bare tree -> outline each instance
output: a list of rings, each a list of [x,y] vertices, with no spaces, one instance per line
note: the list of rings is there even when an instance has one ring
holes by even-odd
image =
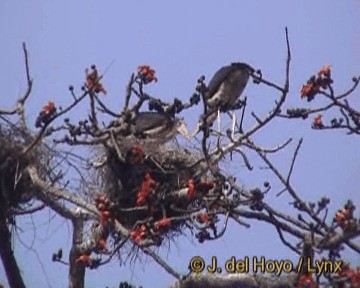
[[[207,85],[203,76],[199,78],[194,94],[185,102],[176,98],[169,104],[146,93],[146,86],[157,80],[154,70],[147,66],[139,66],[138,71],[131,76],[127,88],[124,107],[115,112],[103,103],[100,95],[108,93],[102,83],[103,78],[95,64],[86,70],[84,87],[79,95],[74,87],[68,87],[73,100],[65,107],[58,107],[51,101],[44,106],[35,123],[36,132],[25,119],[26,101],[30,95],[33,83],[29,67],[29,57],[24,43],[27,90],[14,109],[0,110],[0,140],[2,148],[0,152],[0,254],[11,287],[26,287],[11,248],[11,228],[16,226],[16,216],[28,213],[36,213],[43,208],[50,208],[60,216],[71,221],[73,229],[72,247],[68,259],[64,260],[61,248],[53,254],[54,265],[69,265],[69,287],[84,287],[86,269],[95,269],[110,262],[130,245],[129,256],[145,253],[176,279],[173,287],[316,287],[320,284],[335,287],[345,287],[346,283],[351,283],[352,287],[360,287],[360,271],[341,262],[341,250],[344,245],[359,254],[360,247],[354,240],[360,236],[360,222],[354,218],[355,206],[351,200],[334,215],[328,213],[329,198],[322,198],[316,203],[308,203],[293,186],[291,179],[303,140],[297,142],[288,171],[282,173],[273,159],[294,140],[290,139],[274,147],[263,147],[254,140],[256,135],[277,118],[304,118],[316,113],[312,128],[317,129],[344,129],[350,134],[360,134],[360,112],[349,104],[348,98],[359,84],[360,77],[353,77],[354,85],[346,92],[338,95],[332,87],[331,68],[326,66],[308,80],[301,92],[301,97],[311,101],[316,97],[327,97],[329,105],[312,109],[292,108],[283,113],[289,90],[291,53],[289,37],[286,29],[286,55],[284,83],[280,85],[264,78],[260,69],[253,69],[251,76],[255,84],[266,85],[280,96],[268,114],[261,116],[252,111],[253,127],[244,127],[244,118],[248,117],[246,99],[241,99],[231,108],[239,110],[241,118],[233,124],[233,131],[214,130],[206,120],[214,113],[206,104]],[[201,262],[192,261],[189,275],[182,275],[156,253],[156,247],[189,231],[201,243],[221,238],[226,232],[228,221],[233,221],[244,227],[250,228],[249,220],[261,221],[275,227],[282,244],[298,255],[300,260],[298,266],[292,268],[286,276],[275,277],[255,274],[240,274],[221,276],[200,273],[204,269]],[[290,215],[267,204],[266,197],[273,187],[266,181],[263,186],[250,190],[243,189],[232,175],[227,175],[220,165],[228,157],[240,157],[249,171],[253,168],[247,153],[255,153],[282,184],[284,189],[278,194],[288,193],[296,215]],[[170,144],[178,132],[188,137],[183,121],[175,116],[202,103],[204,108],[200,145],[189,149],[180,144]],[[334,271],[313,279],[310,269],[326,252]],[[68,118],[69,112],[85,101],[89,101],[90,113],[77,123]],[[337,108],[342,116],[332,119],[327,125],[318,114]],[[70,170],[78,175],[79,184],[70,185],[66,172]],[[149,111],[143,112],[146,103]],[[78,185],[77,189],[69,188]]]

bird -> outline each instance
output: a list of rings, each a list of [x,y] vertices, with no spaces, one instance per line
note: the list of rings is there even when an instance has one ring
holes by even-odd
[[[132,128],[132,132],[136,137],[140,138],[144,138],[158,141],[160,143],[164,143],[169,141],[175,138],[177,134],[181,134],[183,136],[187,139],[191,139],[187,126],[183,120],[179,118],[173,118],[165,113],[153,112],[147,111],[149,112],[139,112],[136,117]]]
[[[206,105],[208,110],[205,122],[210,127],[218,116],[219,131],[220,129],[220,112],[227,112],[233,110],[236,106],[238,100],[245,88],[251,75],[255,72],[255,69],[248,64],[239,62],[235,62],[221,68],[216,72],[210,81],[204,96]],[[200,121],[197,125],[194,132],[193,131],[192,136],[196,135],[200,130],[204,121]],[[233,115],[233,132],[236,121],[234,112]]]

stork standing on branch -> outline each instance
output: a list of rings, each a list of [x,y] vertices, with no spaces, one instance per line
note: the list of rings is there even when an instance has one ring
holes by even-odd
[[[220,119],[220,112],[227,112],[241,107],[243,103],[239,99],[245,88],[250,77],[250,76],[254,76],[255,69],[246,63],[231,63],[233,64],[221,68],[216,72],[210,81],[204,95],[204,100],[208,110],[205,116],[205,120],[200,121],[197,125],[192,135],[193,137],[199,132],[203,125],[211,126],[217,117],[218,119],[218,125],[219,133],[221,128]],[[233,127],[232,136],[234,133],[234,129],[236,120],[235,113],[232,111],[232,117]]]

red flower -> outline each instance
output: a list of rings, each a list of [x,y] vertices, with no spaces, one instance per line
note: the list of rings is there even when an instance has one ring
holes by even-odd
[[[141,240],[145,238],[147,234],[147,230],[145,225],[141,225],[140,227],[137,227],[133,229],[130,233],[130,237],[136,242],[134,243],[140,244]]]
[[[54,113],[56,109],[55,105],[53,101],[49,101],[47,105],[45,105],[42,109],[42,114],[45,115],[53,114]]]
[[[82,263],[86,266],[89,266],[90,264],[90,259],[89,255],[85,254],[81,254],[76,260],[75,262],[78,263]]]
[[[95,203],[96,201],[98,210],[102,211],[109,206],[110,202],[108,198],[104,195],[97,195],[95,198]]]
[[[105,239],[104,238],[100,238],[97,242],[96,247],[100,250],[106,251],[108,250],[107,245],[107,243]]]
[[[318,115],[314,118],[312,126],[315,128],[322,128],[324,126],[322,122],[322,115],[320,114]]]
[[[97,209],[100,211],[104,211],[106,208],[105,204],[101,203],[97,204]]]
[[[85,86],[90,90],[96,92],[94,93],[98,93],[102,92],[103,94],[107,94],[107,92],[104,88],[102,84],[99,82],[100,80],[99,78],[97,68],[96,70],[95,66],[92,66],[93,70],[89,75],[88,69],[85,70],[86,76],[86,82]]]
[[[358,288],[360,288],[360,267],[358,267],[355,269],[350,268],[348,264],[347,263],[343,263],[342,268],[344,269],[339,273],[338,273],[340,277],[348,277],[350,281],[351,285],[351,287]],[[344,288],[346,287],[345,282],[342,287]]]
[[[140,146],[133,146],[131,150],[131,158],[130,160],[131,164],[136,164],[142,162],[143,158],[144,160],[145,155],[143,151]]]
[[[108,200],[109,201],[106,196],[102,195],[98,195],[95,199],[96,202],[107,204]]]
[[[318,92],[319,92],[320,86],[320,85],[314,75],[313,77],[312,77],[308,80],[306,84],[302,86],[301,93],[301,98],[305,98],[306,97],[308,101],[311,101]]]
[[[208,225],[210,221],[209,222],[209,217],[207,213],[202,213],[198,215],[198,221],[201,223],[206,223],[204,224]]]
[[[156,82],[157,82],[157,78],[155,75],[155,70],[151,69],[150,66],[144,65],[138,67],[138,77],[145,83],[143,84],[147,84],[153,81]]]
[[[188,187],[187,198],[190,199],[191,199],[195,197],[197,193],[194,178],[193,180],[192,178],[188,180]]]
[[[37,128],[40,127],[42,127],[42,124],[48,124],[53,119],[51,118],[56,112],[56,108],[54,102],[50,101],[49,101],[47,105],[43,106],[43,107],[38,116],[36,120],[35,125]]]
[[[156,231],[158,231],[164,228],[166,228],[170,226],[171,225],[171,221],[170,219],[165,217],[166,218],[161,219],[154,223],[154,227]]]
[[[304,275],[306,274],[299,276],[299,280],[297,285],[296,288],[316,288],[318,287],[315,281],[311,276],[312,275]]]
[[[110,217],[111,215],[110,211],[106,210],[104,211],[102,211],[100,215],[100,222],[102,226],[104,226]]]
[[[201,186],[205,188],[208,190],[212,189],[214,187],[214,183],[213,185],[212,181],[208,180],[204,180],[200,182],[200,186]]]
[[[145,205],[147,198],[154,189],[156,187],[157,183],[151,176],[150,173],[146,173],[143,181],[141,185],[140,191],[138,192],[137,197],[136,205],[139,206]]]
[[[359,266],[356,270],[354,269],[348,269],[345,273],[347,277],[349,277],[351,285],[352,288],[360,288],[360,268]]]
[[[351,209],[347,208],[346,209],[342,209],[338,210],[335,216],[335,221],[339,224],[341,228],[344,228],[349,224],[352,217],[352,213]]]
[[[301,98],[307,97],[309,95],[313,88],[313,83],[307,83],[305,86],[304,84],[301,90]]]
[[[323,76],[330,77],[331,71],[331,67],[330,65],[325,65],[318,73],[318,75],[319,77]]]

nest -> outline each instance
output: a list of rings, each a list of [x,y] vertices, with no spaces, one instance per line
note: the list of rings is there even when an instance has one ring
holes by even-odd
[[[199,211],[207,206],[205,195],[213,194],[217,186],[209,180],[205,164],[200,164],[201,155],[196,154],[185,149],[172,146],[160,145],[154,140],[130,138],[119,142],[116,148],[108,148],[106,152],[106,163],[101,172],[103,188],[111,204],[110,209],[111,216],[115,218],[126,228],[141,235],[137,242],[144,240],[151,240],[160,245],[165,236],[171,237],[183,231],[184,226],[191,228],[192,221],[191,216],[195,211]]]
[[[36,146],[25,154],[21,152],[33,141],[33,137],[28,133],[14,125],[7,125],[1,124],[0,127],[0,206],[0,210],[6,211],[10,208],[15,208],[22,204],[29,202],[32,199],[34,190],[32,188],[31,179],[24,171],[28,165],[36,165],[43,174],[46,160],[48,155],[46,148],[41,145]]]

